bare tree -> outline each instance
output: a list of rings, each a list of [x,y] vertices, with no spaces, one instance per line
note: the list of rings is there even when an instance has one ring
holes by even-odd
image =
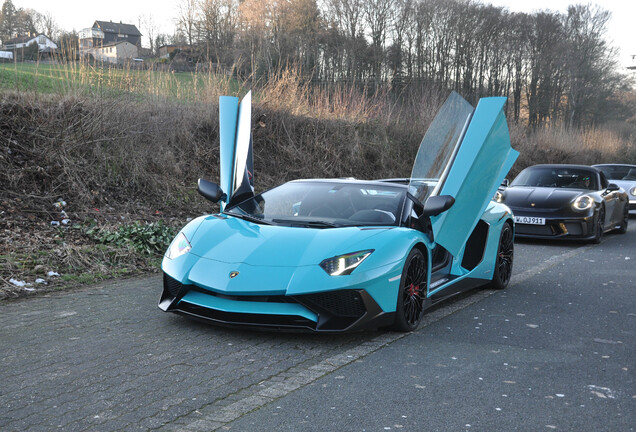
[[[146,14],[138,17],[138,21],[140,29],[147,37],[151,54],[155,56],[158,52],[158,46],[156,46],[156,36],[158,32],[158,28],[155,22],[154,17],[150,14]]]
[[[195,35],[197,20],[197,0],[181,0],[177,7],[176,25],[177,25],[178,32],[182,32],[185,36],[188,44],[192,46],[195,42]]]
[[[390,68],[393,81],[400,80],[403,74],[403,65],[405,52],[409,54],[412,48],[413,38],[409,39],[407,48],[405,51],[405,39],[409,33],[408,29],[413,27],[413,21],[414,17],[413,8],[413,0],[397,0],[394,5],[395,9],[394,19],[391,30],[393,42],[389,48],[387,55],[387,61]]]
[[[346,70],[339,74],[348,79],[361,78],[362,59],[367,47],[366,41],[364,38],[364,22],[363,17],[365,0],[328,0],[325,5],[325,15],[335,27],[335,39],[344,43],[338,50],[343,58],[341,63],[346,66]]]
[[[605,43],[604,37],[611,14],[607,11],[595,6],[585,5],[569,6],[567,15],[564,19],[564,29],[567,39],[567,45],[564,51],[566,62],[565,66],[567,77],[566,92],[567,96],[566,117],[567,123],[576,126],[581,126],[584,121],[593,121],[599,112],[603,112],[598,108],[617,90],[618,84],[613,70],[616,68],[615,51]]]
[[[30,16],[34,27],[36,32],[44,34],[53,39],[57,38],[59,30],[54,18],[53,17],[50,12],[42,14],[35,10],[27,9],[26,11]]]
[[[387,32],[392,22],[393,16],[392,0],[367,0],[364,4],[364,19],[370,34],[373,53],[373,67],[374,77],[376,81],[382,80],[382,66],[384,62],[384,54]]]
[[[237,28],[238,4],[236,0],[200,0],[198,4],[198,19],[195,26],[197,36],[197,40],[205,44],[206,57],[218,61],[222,61],[231,50],[229,48],[233,46]]]

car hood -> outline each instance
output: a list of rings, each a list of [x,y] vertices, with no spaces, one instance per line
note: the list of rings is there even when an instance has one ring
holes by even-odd
[[[204,220],[192,239],[190,240],[192,247],[191,253],[202,258],[233,264],[243,263],[253,266],[282,267],[295,267],[319,264],[324,259],[343,254],[354,252],[368,248],[366,240],[392,228],[375,228],[351,227],[320,229],[255,224],[238,218],[219,216],[210,216]]]
[[[504,203],[512,208],[558,209],[569,205],[579,196],[592,191],[586,191],[578,189],[564,189],[539,187],[513,186],[506,189],[504,193],[505,198]]]

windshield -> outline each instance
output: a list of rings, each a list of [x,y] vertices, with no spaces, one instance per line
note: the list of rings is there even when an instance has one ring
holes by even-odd
[[[511,184],[511,186],[548,187],[555,188],[568,188],[577,189],[596,190],[600,189],[597,182],[597,175],[592,171],[577,168],[539,167],[532,167],[524,170],[517,176]]]
[[[443,179],[445,170],[451,161],[465,129],[474,110],[472,106],[456,92],[452,92],[429,127],[420,145],[411,174],[411,193],[423,202],[435,191],[439,181]]]
[[[318,228],[328,228],[346,226],[397,226],[399,222],[407,188],[391,185],[355,183],[298,181],[287,183],[251,198],[229,209],[225,213],[244,218],[257,223]]]
[[[604,173],[607,178],[611,180],[636,180],[636,166],[630,165],[607,165],[603,166],[595,166]]]

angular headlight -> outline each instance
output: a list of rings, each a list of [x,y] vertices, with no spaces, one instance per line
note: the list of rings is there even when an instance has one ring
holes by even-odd
[[[494,196],[493,200],[499,203],[502,203],[504,200],[504,196],[502,192],[500,191],[496,191]]]
[[[576,210],[585,210],[590,208],[594,205],[594,201],[593,198],[587,195],[583,195],[579,197],[573,202],[572,207]]]
[[[344,275],[348,275],[375,250],[365,250],[363,251],[356,252],[326,259],[321,262],[320,265],[329,275],[333,276]]]
[[[175,238],[172,242],[168,249],[166,253],[166,257],[170,259],[174,259],[184,254],[189,252],[191,250],[191,246],[188,240],[184,234],[181,231]]]

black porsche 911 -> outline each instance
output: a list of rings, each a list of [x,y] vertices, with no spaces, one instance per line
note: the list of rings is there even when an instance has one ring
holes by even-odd
[[[499,189],[493,200],[504,203],[513,211],[516,227],[515,237],[555,239],[578,239],[599,243],[604,233],[613,230],[625,234],[629,218],[629,203],[627,193],[617,185],[608,181],[602,171],[590,166],[557,164],[553,165],[537,165],[526,168],[505,188]]]

